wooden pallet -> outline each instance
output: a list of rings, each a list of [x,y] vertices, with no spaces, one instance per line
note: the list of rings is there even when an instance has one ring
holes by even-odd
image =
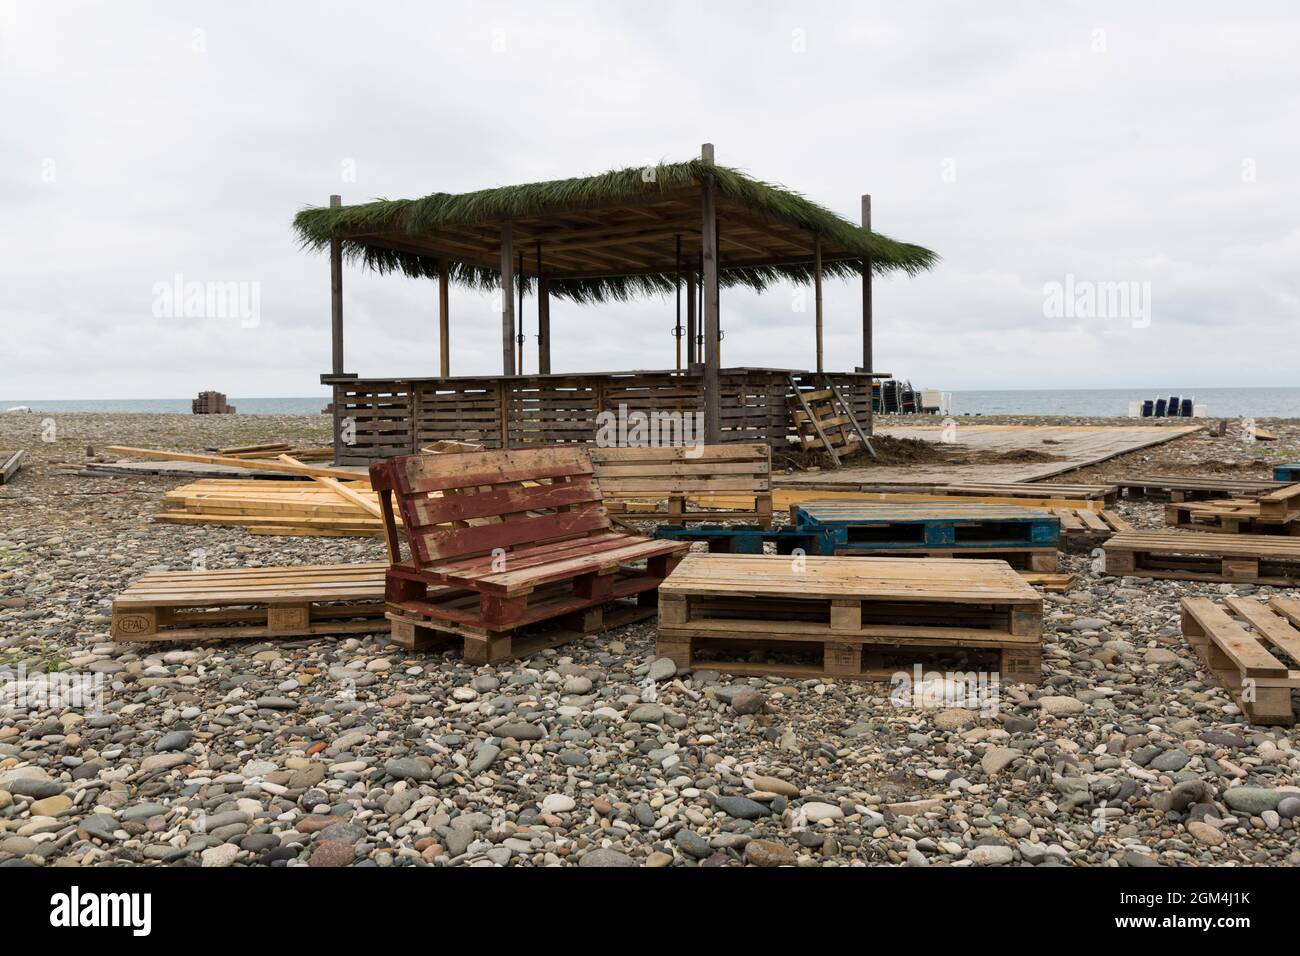
[[[1241,497],[1257,497],[1286,486],[1287,482],[1258,479],[1238,479],[1222,477],[1190,478],[1183,476],[1135,476],[1116,480],[1114,484],[1130,497],[1141,497],[1159,493],[1176,502],[1214,498]]]
[[[1104,545],[1104,565],[1106,573],[1116,575],[1132,575],[1166,579],[1241,582],[1287,586],[1300,585],[1300,538],[1258,535],[1229,535],[1209,532],[1142,530],[1113,535]]]
[[[1026,583],[1050,593],[1066,594],[1075,584],[1075,575],[1071,573],[1051,573],[1022,571],[1017,572]]]
[[[773,543],[777,554],[792,554],[797,548],[808,554],[828,554],[833,552],[824,548],[821,535],[790,527],[777,529],[751,526],[700,525],[686,528],[658,527],[653,535],[659,539],[690,542],[701,541],[707,543],[710,553],[739,554],[764,554],[764,544]]]
[[[0,485],[10,482],[17,474],[23,465],[27,456],[26,451],[21,449],[13,452],[0,452]]]
[[[1280,482],[1300,482],[1300,462],[1290,463],[1275,466],[1273,474],[1273,480]]]
[[[841,457],[860,448],[868,451],[873,458],[877,457],[866,434],[856,419],[850,405],[836,386],[828,381],[822,388],[806,391],[791,377],[790,382],[791,394],[787,401],[797,437],[803,448],[820,447],[828,453],[837,468],[841,465]]]
[[[385,563],[276,567],[152,573],[133,582],[113,601],[111,633],[115,641],[216,640],[366,633],[382,630]]]
[[[1050,511],[1060,519],[1062,544],[1091,544],[1101,542],[1118,532],[1132,530],[1132,526],[1117,512],[1107,509],[1100,511],[1093,511],[1088,509],[1054,508]]]
[[[847,557],[896,558],[996,561],[1001,561],[1010,568],[1019,572],[1056,573],[1059,566],[1059,553],[1057,547],[1037,548],[933,548],[906,549],[858,547],[849,549],[835,550],[834,555]]]
[[[1300,535],[1300,514],[1291,514],[1282,521],[1272,520],[1261,516],[1260,502],[1243,499],[1226,499],[1205,501],[1173,503],[1166,505],[1166,522],[1168,526],[1181,529],[1230,534],[1265,534]]]
[[[395,644],[414,652],[443,649],[450,643],[461,645],[465,663],[481,665],[521,659],[554,647],[652,617],[657,609],[653,602],[654,592],[642,592],[647,598],[628,601],[616,601],[590,607],[528,625],[497,631],[461,625],[419,614],[397,605],[389,605],[386,616],[391,624],[391,639]],[[478,596],[472,592],[463,592],[443,605],[456,608],[468,615],[473,613]],[[557,591],[553,599],[562,600]]]
[[[607,508],[611,514],[636,513],[675,525],[699,521],[740,520],[768,526],[772,518],[771,449],[765,442],[653,448],[590,448],[594,473]],[[713,503],[717,495],[725,496],[727,503],[719,507]],[[695,502],[701,510],[687,512],[687,500]],[[657,501],[666,501],[667,513],[658,512]],[[645,503],[651,507],[643,509],[635,506]]]
[[[988,658],[1004,678],[1037,683],[1041,666],[1042,597],[1002,562],[874,559],[811,556],[796,562],[785,556],[721,555],[688,555],[660,589],[657,653],[687,668],[712,667],[738,675],[776,674],[887,680],[899,667],[885,665],[885,658],[920,654],[976,654]],[[795,660],[770,660],[771,655],[782,655]]]
[[[834,553],[877,552],[884,550],[922,550],[1028,548],[1056,548],[1060,538],[1060,518],[1049,512],[1009,505],[990,505],[961,502],[899,503],[844,499],[817,499],[792,508],[791,521],[800,531],[816,533],[828,540]]]
[[[390,559],[385,596],[392,610],[451,625],[499,634],[539,621],[563,616],[644,592],[654,591],[690,545],[613,531],[603,503],[588,450],[572,445],[510,451],[486,451],[473,454],[402,456],[371,464],[371,484],[379,495]],[[442,587],[474,591],[478,600],[468,609],[443,599]],[[399,511],[406,534],[400,535],[395,521]],[[566,590],[557,598],[551,592],[560,586]],[[652,592],[641,600],[653,606]]]
[[[1181,600],[1182,633],[1211,673],[1228,689],[1243,712],[1254,724],[1292,726],[1295,722],[1291,691],[1300,685],[1300,659],[1300,600],[1275,597],[1266,605],[1260,601],[1236,597],[1226,598],[1223,608],[1210,599],[1189,597]],[[1281,651],[1292,664],[1287,664],[1274,654]]]

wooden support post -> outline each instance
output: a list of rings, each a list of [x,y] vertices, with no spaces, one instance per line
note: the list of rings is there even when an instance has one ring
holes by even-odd
[[[518,349],[517,364],[518,374],[522,375],[524,371],[524,358],[526,338],[524,332],[524,314],[523,310],[524,292],[524,269],[523,264],[524,260],[523,253],[520,252],[517,266],[516,279],[518,290],[518,299],[517,320],[519,330],[516,339]]]
[[[551,341],[550,318],[549,279],[539,275],[538,282],[538,326],[539,348],[539,374],[551,374]]]
[[[343,331],[342,294],[342,259],[341,240],[331,239],[330,244],[331,301],[332,355],[332,372],[335,376],[344,374]],[[341,207],[341,195],[331,195],[329,203],[331,208]]]
[[[501,233],[501,272],[503,375],[509,376],[515,373],[514,263],[511,222],[507,221],[502,224]]]
[[[814,254],[814,275],[816,343],[816,369],[819,374],[824,373],[824,335],[822,246],[818,237],[815,241]]]
[[[706,170],[714,164],[714,144],[703,144],[702,159],[706,167],[703,188],[702,218],[703,262],[702,274],[704,302],[703,314],[705,346],[703,358],[704,367],[705,440],[707,444],[719,444],[721,439],[720,354],[718,279],[719,268],[717,243],[716,188],[712,173]]]
[[[697,282],[696,273],[693,269],[688,271],[686,280],[687,298],[687,317],[686,321],[687,337],[686,363],[688,368],[698,362],[697,340],[698,336],[697,305]]]
[[[439,286],[438,295],[439,317],[440,361],[440,375],[445,378],[450,375],[449,344],[449,275],[447,259],[443,258],[439,260]]]
[[[862,326],[863,330],[862,343],[862,371],[868,373],[873,372],[873,350],[872,261],[870,257],[864,257],[862,265]],[[869,194],[861,196],[862,227],[867,231],[871,231],[871,198]]]

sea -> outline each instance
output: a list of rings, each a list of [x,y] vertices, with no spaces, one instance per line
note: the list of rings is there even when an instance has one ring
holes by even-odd
[[[1121,417],[1127,415],[1130,403],[1173,396],[1190,397],[1212,417],[1267,417],[1300,418],[1300,387],[1205,388],[1171,387],[1140,389],[982,390],[953,391],[953,415]],[[190,398],[166,399],[108,399],[72,400],[0,399],[0,412],[23,405],[38,413],[191,413]],[[240,413],[274,415],[319,414],[330,400],[326,394],[313,397],[246,398],[234,397],[227,399]]]

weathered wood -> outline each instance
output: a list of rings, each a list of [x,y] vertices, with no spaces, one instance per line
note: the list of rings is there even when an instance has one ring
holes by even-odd
[[[1041,653],[1042,597],[1001,562],[912,561],[881,559],[869,564],[839,557],[808,557],[795,564],[788,557],[749,555],[689,555],[660,587],[659,653],[684,667],[708,667],[745,674],[795,673],[856,678],[881,677],[867,665],[867,654],[890,650],[907,653],[942,650],[991,652],[996,660],[1002,650],[1014,650],[1027,659]],[[810,664],[754,663],[752,654],[764,650],[800,651],[810,651],[815,659]],[[1037,681],[1039,675],[1021,664],[1011,679]],[[711,650],[731,656],[706,662],[696,655]]]
[[[500,286],[502,298],[502,326],[503,374],[508,376],[515,373],[515,316],[514,293],[515,274],[512,235],[512,223],[508,220],[501,225],[500,260]]]
[[[872,263],[870,258],[864,258],[862,264],[862,371],[868,373],[874,370],[873,343],[873,316]],[[869,194],[864,194],[861,199],[861,211],[862,227],[869,232],[871,228],[871,198]]]
[[[1267,645],[1279,647],[1295,662],[1300,648],[1300,631],[1261,602],[1240,598],[1228,598],[1226,606],[1254,630],[1248,632],[1210,598],[1188,597],[1181,601],[1182,633],[1207,669],[1230,693],[1247,718],[1254,724],[1292,726],[1295,721],[1291,700],[1292,689],[1300,687],[1300,671],[1294,670],[1271,653]]]
[[[338,478],[344,480],[364,480],[364,476],[346,470],[298,463],[294,465],[220,456],[177,452],[165,450],[139,448],[128,446],[108,446],[103,450],[113,454],[162,460],[185,461],[255,470]]]
[[[823,304],[823,280],[822,247],[820,239],[816,239],[814,243],[814,288],[815,310],[815,347],[816,371],[820,373],[824,372],[824,327]]]
[[[220,640],[374,632],[382,627],[385,564],[360,564],[227,569],[152,573],[134,581],[112,603],[112,636],[117,641]]]
[[[438,292],[440,359],[440,373],[442,377],[448,377],[450,373],[449,312],[449,275],[448,260],[444,257],[439,259]]]
[[[344,350],[342,296],[342,245],[340,240],[334,239],[330,241],[331,311],[332,371],[333,375],[344,375]],[[331,208],[341,207],[341,195],[331,195],[329,202]]]
[[[539,374],[551,374],[551,337],[549,279],[545,276],[538,276],[538,319],[539,357]]]
[[[703,312],[705,347],[701,360],[704,364],[704,392],[705,442],[711,444],[720,443],[722,439],[720,363],[719,270],[717,240],[718,232],[716,202],[716,185],[711,172],[705,169],[702,193],[702,276],[704,301]],[[706,167],[711,167],[715,161],[713,143],[702,146],[702,160]]]

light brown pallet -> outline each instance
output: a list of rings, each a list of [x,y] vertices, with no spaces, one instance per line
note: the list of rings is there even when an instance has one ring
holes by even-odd
[[[1185,531],[1142,531],[1125,532],[1114,536],[1104,544],[1104,568],[1107,574],[1141,576],[1166,579],[1244,582],[1284,586],[1300,586],[1300,538],[1272,535],[1229,535],[1217,533]]]
[[[1063,544],[1085,543],[1090,544],[1104,540],[1118,532],[1132,530],[1132,526],[1117,512],[1107,509],[1098,512],[1088,509],[1054,508],[1050,510],[1060,519],[1062,540]]]
[[[786,555],[689,555],[660,588],[657,652],[685,668],[710,667],[736,674],[774,674],[884,680],[899,667],[882,667],[883,658],[917,654],[977,654],[988,658],[1004,678],[1037,683],[1041,667],[1042,597],[1002,561],[881,559],[809,556],[796,562]],[[811,660],[791,662],[769,660],[773,653],[807,657]]]
[[[112,637],[118,641],[219,640],[366,633],[382,630],[385,563],[303,566],[153,573],[138,579],[114,599],[112,611]]]
[[[1173,502],[1211,498],[1238,497],[1252,497],[1269,493],[1285,487],[1290,483],[1261,479],[1237,479],[1224,477],[1150,476],[1139,475],[1115,480],[1114,484],[1131,498],[1149,495],[1152,491],[1168,495]]]
[[[1171,503],[1166,506],[1166,522],[1168,526],[1181,529],[1230,534],[1300,534],[1300,512],[1285,511],[1275,518],[1261,513],[1261,500],[1228,499],[1191,502]]]
[[[654,592],[641,592],[647,596],[644,600],[610,602],[537,623],[501,631],[490,631],[429,618],[393,605],[388,605],[386,616],[391,625],[391,641],[407,650],[418,652],[443,648],[450,642],[462,642],[464,662],[471,664],[489,664],[524,658],[544,650],[652,617],[657,612],[653,602]],[[450,603],[470,614],[477,605],[478,596],[471,591]]]
[[[1057,548],[964,548],[942,549],[891,549],[850,548],[836,550],[837,555],[860,557],[909,559],[918,558],[957,560],[1004,561],[1014,570],[1041,573],[1055,573],[1059,568],[1059,554]]]
[[[1300,662],[1300,632],[1295,625],[1300,622],[1300,600],[1274,597],[1268,605],[1256,600],[1230,596],[1222,607],[1209,598],[1184,598],[1181,603],[1183,634],[1207,668],[1230,692],[1242,711],[1254,724],[1292,726],[1295,722],[1291,691],[1300,687],[1300,672],[1275,656],[1274,651],[1281,651],[1291,662]]]

